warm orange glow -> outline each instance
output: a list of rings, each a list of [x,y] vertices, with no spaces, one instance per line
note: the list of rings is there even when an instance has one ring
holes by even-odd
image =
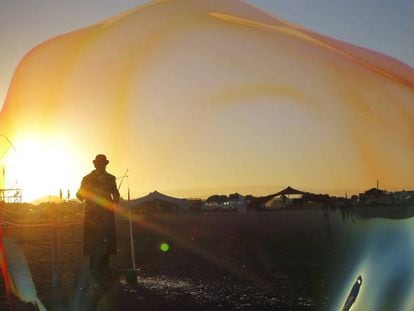
[[[50,40],[33,49],[22,61],[15,73],[0,120],[0,133],[9,136],[24,155],[19,152],[22,171],[19,181],[29,199],[67,187],[75,192],[82,177],[92,169],[91,161],[97,153],[106,153],[110,161],[108,171],[119,177],[129,168],[129,180],[134,196],[156,190],[183,196],[211,195],[210,189],[222,188],[247,193],[264,194],[262,190],[249,191],[261,185],[290,185],[310,189],[367,189],[379,179],[383,188],[414,188],[414,73],[413,69],[381,54],[334,40],[270,16],[240,1],[183,0],[154,2],[100,24]]]
[[[32,201],[41,197],[51,195],[58,196],[61,188],[65,193],[69,189],[73,192],[79,185],[79,177],[77,169],[80,165],[77,161],[78,157],[75,150],[72,149],[70,143],[62,138],[56,137],[52,137],[45,133],[38,132],[36,133],[30,133],[34,136],[26,136],[15,138],[15,145],[16,151],[10,150],[5,158],[8,187],[14,188],[19,187],[23,189],[23,197],[25,201]],[[85,163],[80,166],[85,168],[88,163]]]

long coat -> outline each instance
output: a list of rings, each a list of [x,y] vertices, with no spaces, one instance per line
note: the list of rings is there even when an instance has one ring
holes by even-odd
[[[119,192],[116,185],[116,180],[114,176],[105,171],[101,172],[94,170],[82,179],[81,186],[76,196],[81,200],[85,200],[86,204],[84,222],[84,253],[89,255],[97,251],[97,247],[102,248],[107,255],[116,253],[116,241],[115,224],[114,205],[119,202]]]

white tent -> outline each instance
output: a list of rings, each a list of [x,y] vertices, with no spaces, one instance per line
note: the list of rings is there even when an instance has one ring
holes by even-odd
[[[175,207],[175,210],[186,211],[189,209],[189,204],[188,200],[179,198],[172,197],[161,193],[157,191],[154,191],[143,197],[128,201],[124,203],[124,207],[125,206],[132,209],[137,208],[153,203],[158,210],[161,205],[166,203],[171,205]]]

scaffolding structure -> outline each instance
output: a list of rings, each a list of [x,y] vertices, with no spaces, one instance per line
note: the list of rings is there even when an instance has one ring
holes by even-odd
[[[6,167],[3,163],[1,170],[0,179],[0,203],[22,203],[22,189],[20,188],[7,186],[6,179]],[[2,138],[7,144],[5,148],[0,149],[0,164],[10,148],[16,151],[12,143],[9,138],[5,136],[0,134],[0,138]]]
[[[0,203],[22,203],[22,189],[18,188],[13,188],[15,189],[0,189]]]

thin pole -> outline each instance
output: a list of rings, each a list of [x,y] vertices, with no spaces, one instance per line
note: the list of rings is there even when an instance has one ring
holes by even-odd
[[[6,174],[5,167],[3,164],[2,169],[2,179],[0,181],[0,189],[6,188]],[[0,194],[0,201],[2,201],[2,197]]]
[[[132,227],[132,219],[131,211],[132,207],[129,205],[129,225],[130,243],[131,255],[132,267],[135,272],[136,270],[135,254],[134,243],[134,239]],[[130,202],[130,195],[129,182],[128,185],[128,202]]]
[[[379,192],[379,180],[377,179],[376,195],[376,198],[378,198]]]
[[[121,180],[118,187],[118,189],[119,191],[125,178],[128,178],[128,173],[129,169],[127,169],[125,173],[121,178]],[[129,185],[128,188],[129,190]]]
[[[8,142],[9,146],[0,157],[0,159],[1,159],[5,156],[7,152],[10,147],[16,152],[17,152],[14,146],[11,141],[7,136],[0,134],[0,137],[2,137]]]

